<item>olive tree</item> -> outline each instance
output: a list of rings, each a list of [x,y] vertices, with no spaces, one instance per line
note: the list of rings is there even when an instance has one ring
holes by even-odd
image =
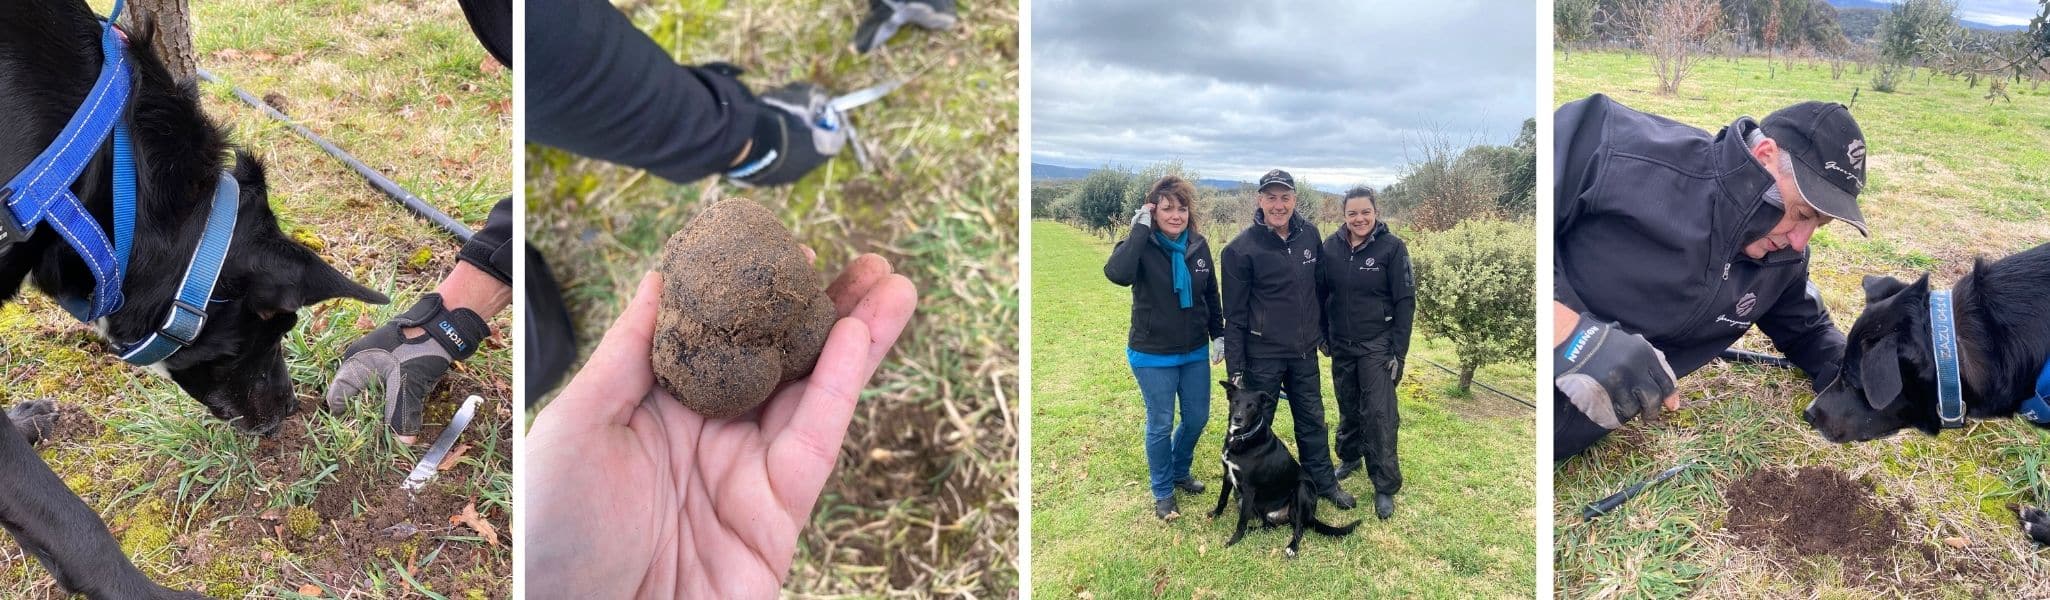
[[[1535,352],[1535,235],[1532,222],[1469,218],[1446,231],[1426,234],[1410,244],[1417,285],[1417,323],[1423,334],[1452,341],[1459,361],[1458,387],[1463,392],[1468,390],[1478,369],[1487,364],[1530,359]]]

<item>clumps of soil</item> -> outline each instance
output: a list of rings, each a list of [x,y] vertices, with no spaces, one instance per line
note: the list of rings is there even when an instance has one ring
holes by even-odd
[[[663,289],[651,360],[657,382],[685,406],[709,418],[727,418],[748,412],[766,400],[780,383],[810,374],[838,315],[795,239],[771,212],[749,199],[729,199],[716,203],[664,243],[662,259]]]
[[[1803,557],[1826,556],[1836,557],[1845,565],[1847,582],[1892,570],[1895,548],[1902,544],[1904,507],[1883,505],[1874,495],[1871,485],[1853,480],[1840,470],[1823,466],[1810,466],[1790,471],[1762,469],[1734,482],[1724,494],[1730,508],[1725,527],[1736,536],[1736,543],[1747,547],[1780,551]]]

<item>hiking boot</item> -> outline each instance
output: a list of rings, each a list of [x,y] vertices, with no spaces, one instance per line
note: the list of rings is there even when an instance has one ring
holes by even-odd
[[[1341,489],[1335,488],[1320,495],[1334,505],[1341,510],[1352,510],[1356,505],[1356,499],[1350,494]]]
[[[1203,484],[1192,477],[1185,477],[1174,482],[1175,487],[1188,494],[1200,494],[1204,492],[1206,488]]]
[[[1377,493],[1375,499],[1376,516],[1381,520],[1388,520],[1392,515],[1395,507],[1392,495]]]
[[[1171,520],[1180,516],[1178,510],[1177,503],[1173,495],[1165,498],[1157,499],[1155,503],[1155,511],[1156,517],[1163,521]]]
[[[1342,481],[1363,468],[1363,459],[1356,459],[1343,462],[1334,470],[1334,478]]]

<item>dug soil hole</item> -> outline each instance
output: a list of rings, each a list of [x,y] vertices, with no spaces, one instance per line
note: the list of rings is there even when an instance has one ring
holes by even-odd
[[[1844,565],[1846,582],[1853,582],[1894,570],[1896,549],[1902,545],[1902,507],[1885,505],[1875,496],[1871,485],[1853,480],[1842,471],[1829,467],[1813,466],[1792,470],[1762,469],[1731,483],[1724,496],[1730,507],[1725,526],[1739,545],[1797,558],[1836,557]]]

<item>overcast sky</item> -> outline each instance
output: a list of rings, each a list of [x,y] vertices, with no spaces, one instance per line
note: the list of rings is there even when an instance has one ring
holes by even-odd
[[[1958,12],[1961,19],[1996,25],[2027,25],[2031,19],[2040,12],[2040,5],[2034,0],[1958,0]]]
[[[1509,144],[1535,110],[1535,13],[1530,4],[1495,0],[1332,2],[1212,0],[1142,1],[1035,0],[1032,18],[1032,161],[1088,169],[1108,163],[1136,168],[1176,159],[1205,178],[1251,180],[1271,168],[1284,168],[1324,189],[1361,184],[1387,185],[1399,178],[1406,148],[1434,129],[1444,131],[1457,143]]]

